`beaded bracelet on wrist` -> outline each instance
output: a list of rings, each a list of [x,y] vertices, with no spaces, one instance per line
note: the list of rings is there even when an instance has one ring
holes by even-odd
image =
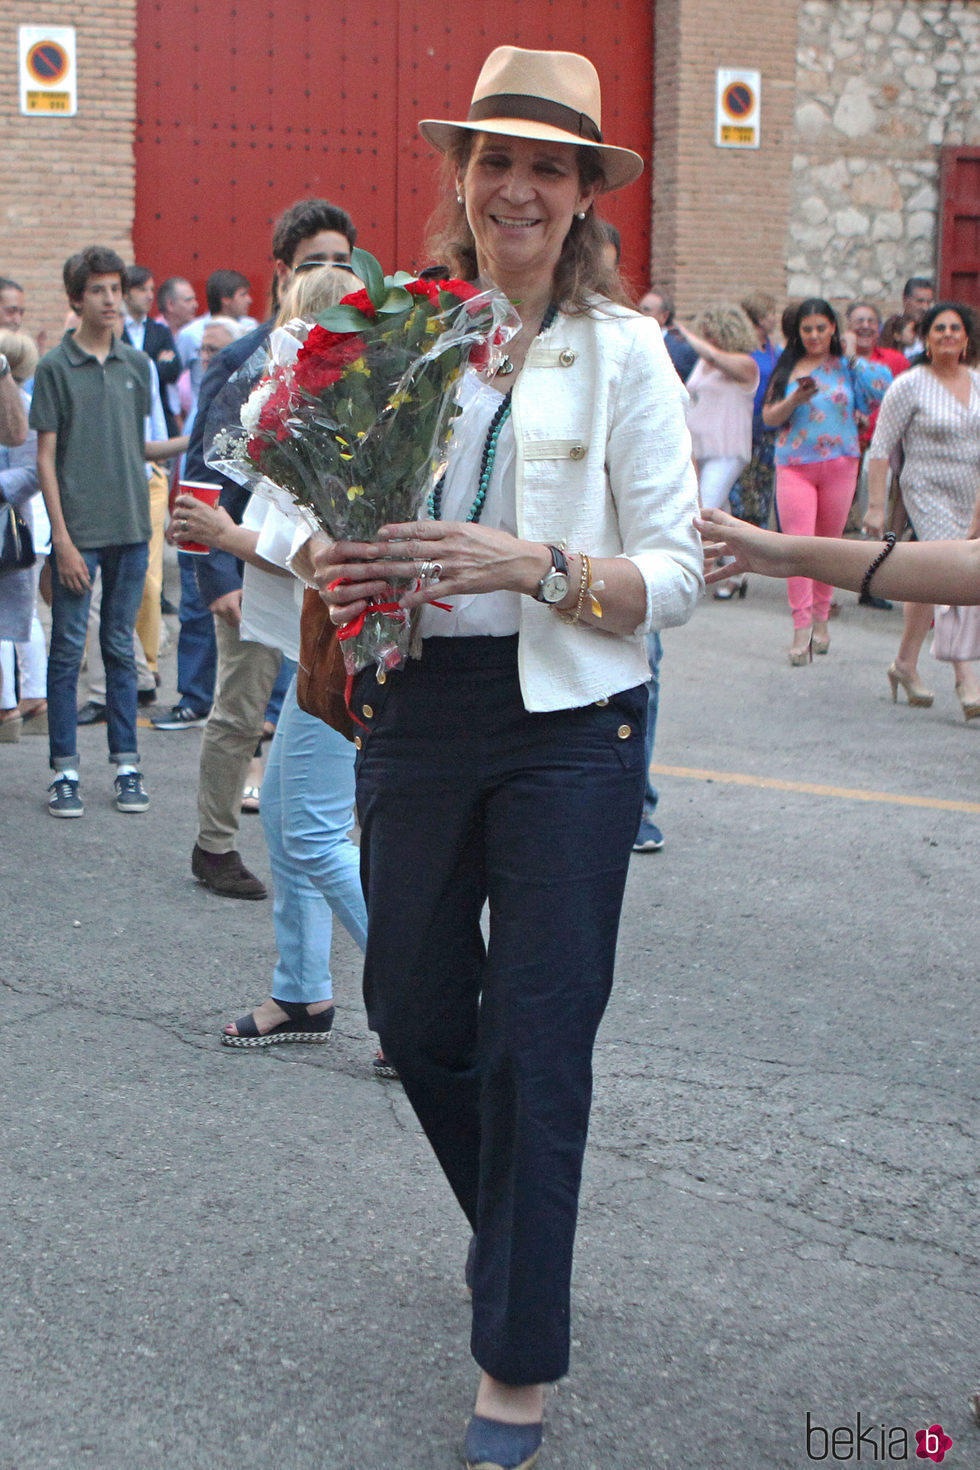
[[[889,532],[883,538],[885,543],[884,547],[872,561],[865,573],[860,587],[860,597],[864,598],[870,595],[870,586],[872,578],[894,548],[897,539],[894,533]]]

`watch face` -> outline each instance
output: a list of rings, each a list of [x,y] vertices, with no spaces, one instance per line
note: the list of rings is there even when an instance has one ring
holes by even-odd
[[[552,604],[560,602],[567,595],[569,584],[568,575],[553,569],[540,583],[540,597],[545,603]]]

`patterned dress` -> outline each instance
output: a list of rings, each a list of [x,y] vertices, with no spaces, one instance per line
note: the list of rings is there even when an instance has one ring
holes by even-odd
[[[960,403],[927,365],[912,367],[890,386],[882,403],[868,458],[887,459],[900,444],[904,452],[901,485],[902,496],[915,532],[919,540],[962,539],[968,528],[980,486],[980,372],[970,368],[971,393],[968,407]]]

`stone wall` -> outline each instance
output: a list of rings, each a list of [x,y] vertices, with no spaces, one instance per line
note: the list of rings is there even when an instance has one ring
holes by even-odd
[[[937,263],[940,147],[980,142],[980,5],[974,0],[804,0],[800,3],[795,128],[786,255],[788,296],[822,295],[836,301],[863,295],[889,309],[897,308],[904,279],[913,274],[935,275]]]

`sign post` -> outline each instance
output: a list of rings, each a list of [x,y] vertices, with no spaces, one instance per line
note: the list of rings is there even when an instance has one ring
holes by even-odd
[[[756,70],[718,68],[716,75],[716,119],[715,142],[717,147],[758,149],[760,144],[761,73]]]
[[[74,26],[52,26],[22,25],[18,27],[19,47],[20,113],[29,116],[69,117],[77,114],[76,59],[76,32]]]

